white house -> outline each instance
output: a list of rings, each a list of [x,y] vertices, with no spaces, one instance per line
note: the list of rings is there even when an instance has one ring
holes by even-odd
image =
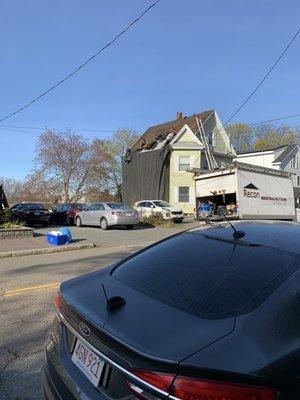
[[[294,194],[296,202],[300,205],[300,149],[298,144],[292,144],[288,145],[282,146],[267,150],[257,151],[252,151],[238,154],[236,159],[237,161],[260,166],[285,171],[290,173],[293,184],[294,190]]]

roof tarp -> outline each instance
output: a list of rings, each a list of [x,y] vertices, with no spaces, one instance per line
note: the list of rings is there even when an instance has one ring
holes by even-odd
[[[124,156],[122,165],[123,181],[123,202],[131,206],[136,202],[141,200],[154,199],[169,201],[169,150],[167,147],[164,151],[163,149],[140,152],[133,152],[131,160],[127,160]]]

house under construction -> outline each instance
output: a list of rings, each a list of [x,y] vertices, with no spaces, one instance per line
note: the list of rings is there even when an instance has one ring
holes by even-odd
[[[204,171],[213,170],[219,165],[230,163],[236,154],[215,110],[211,110],[185,117],[181,112],[177,113],[176,119],[162,124],[150,127],[131,147],[123,158],[123,192],[124,202],[131,205],[140,200],[159,199],[167,201],[174,205],[182,208],[185,213],[193,213],[195,208],[194,171]]]

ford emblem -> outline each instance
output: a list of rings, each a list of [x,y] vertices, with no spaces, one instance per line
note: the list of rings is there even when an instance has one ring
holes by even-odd
[[[79,324],[79,329],[81,333],[85,336],[90,336],[90,332],[91,333],[89,328],[85,323],[81,322]]]

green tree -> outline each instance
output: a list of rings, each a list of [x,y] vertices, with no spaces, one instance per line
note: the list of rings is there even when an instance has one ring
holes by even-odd
[[[277,126],[276,124],[267,123],[263,124],[260,124],[255,127],[254,132],[256,137],[254,145],[254,150],[265,150],[284,145],[287,145],[295,142],[295,131],[291,128],[287,126]]]
[[[106,169],[107,173],[106,178],[107,184],[107,188],[110,193],[114,193],[116,197],[119,201],[122,201],[122,157],[130,146],[137,141],[140,136],[135,130],[126,128],[122,128],[115,132],[110,139],[105,142],[104,147],[105,145],[106,161]]]
[[[253,147],[254,137],[254,133],[252,127],[244,123],[236,123],[230,125],[226,127],[226,131],[229,136],[231,143],[236,151],[238,153],[249,150]]]

